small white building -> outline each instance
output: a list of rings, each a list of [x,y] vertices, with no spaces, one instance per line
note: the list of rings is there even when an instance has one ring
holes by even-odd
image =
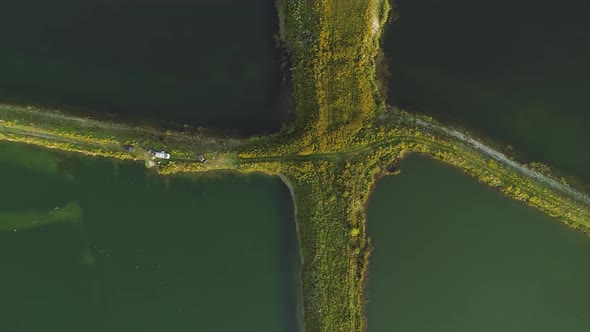
[[[148,151],[156,158],[165,159],[170,159],[170,154],[169,154],[164,151],[158,152],[152,150]]]
[[[169,154],[164,151],[160,151],[162,152],[155,152],[154,155],[156,158],[165,159],[170,159],[170,154]]]

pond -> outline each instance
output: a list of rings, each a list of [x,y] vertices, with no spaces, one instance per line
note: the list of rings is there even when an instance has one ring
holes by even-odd
[[[398,0],[399,20],[388,27],[383,41],[391,73],[389,81],[389,103],[421,113],[428,113],[438,119],[456,123],[505,145],[511,144],[522,157],[547,163],[577,177],[585,183],[590,185],[590,154],[582,152],[590,151],[590,103],[587,97],[590,86],[590,22],[585,15],[590,9],[590,2],[583,0],[565,0],[558,3],[549,0],[491,1],[449,0]]]
[[[241,134],[276,130],[287,118],[290,96],[280,65],[282,52],[276,48],[274,37],[278,32],[278,17],[273,1],[211,0],[84,1],[72,0],[24,0],[4,4],[0,13],[0,39],[3,43],[0,55],[0,102],[51,107],[101,117],[112,115],[122,116],[129,121],[147,121],[159,125],[198,125],[233,130]]]
[[[244,176],[232,173],[210,173],[199,176],[161,177],[140,165],[97,158],[84,158],[11,143],[0,143],[0,180],[3,184],[0,194],[0,259],[2,266],[0,281],[0,329],[6,332],[45,331],[210,331],[269,331],[296,332],[300,323],[299,260],[292,202],[288,190],[277,178],[259,175]]]
[[[400,164],[402,174],[380,180],[372,196],[368,209],[368,232],[371,237],[374,250],[371,256],[368,286],[368,331],[441,332],[475,331],[482,332],[560,331],[567,332],[590,331],[590,318],[585,311],[590,293],[590,266],[586,263],[590,254],[590,238],[519,202],[511,200],[453,168],[423,157],[411,156]]]

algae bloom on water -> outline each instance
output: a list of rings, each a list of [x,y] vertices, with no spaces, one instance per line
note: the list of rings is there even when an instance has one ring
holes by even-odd
[[[52,224],[65,223],[79,223],[82,219],[82,211],[78,202],[76,201],[71,201],[62,207],[56,207],[48,211],[46,210],[37,210],[18,212],[0,212],[0,231],[20,231]]]

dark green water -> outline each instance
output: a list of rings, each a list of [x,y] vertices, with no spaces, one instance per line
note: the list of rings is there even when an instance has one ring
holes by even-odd
[[[590,184],[590,129],[590,102],[587,95],[590,90],[590,24],[586,14],[590,9],[590,2],[583,0],[566,0],[557,2],[548,0],[492,1],[451,0],[396,0],[399,7],[400,20],[388,27],[384,40],[384,47],[388,57],[392,75],[389,81],[389,102],[417,112],[433,114],[436,118],[457,123],[502,143],[511,145],[528,159],[538,160],[556,166]]]
[[[278,31],[278,22],[274,1],[264,0],[247,1],[237,0],[148,0],[144,1],[126,0],[89,1],[67,0],[23,0],[3,4],[0,14],[0,38],[2,45],[0,56],[0,102],[42,105],[99,115],[113,114],[140,121],[148,120],[164,125],[170,122],[220,127],[245,133],[275,130],[285,119],[285,103],[289,95],[280,68],[280,51],[276,49],[273,37]]]
[[[10,143],[0,143],[0,260],[0,330],[4,332],[64,331],[120,331],[124,332],[169,331],[269,331],[294,332],[298,330],[298,255],[292,205],[288,190],[278,179],[259,175],[242,176],[231,173],[213,173],[198,177],[162,177],[147,171],[142,165],[114,162],[109,160],[75,157]]]
[[[520,332],[525,331],[548,332],[579,332],[590,331],[590,317],[586,311],[590,293],[590,266],[587,262],[590,255],[590,239],[529,207],[510,199],[452,168],[429,159],[413,156],[401,163],[401,175],[384,178],[378,183],[368,208],[368,230],[373,242],[368,288],[369,303],[367,307],[368,327],[369,332],[403,331],[408,332],[498,332]]]

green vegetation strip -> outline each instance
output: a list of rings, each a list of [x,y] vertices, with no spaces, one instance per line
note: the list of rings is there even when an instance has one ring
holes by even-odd
[[[229,169],[245,172],[261,172],[279,175],[289,187],[293,196],[302,257],[302,282],[305,331],[363,331],[366,327],[363,311],[365,300],[363,293],[371,247],[365,231],[365,207],[376,179],[382,175],[396,172],[394,164],[409,153],[422,153],[455,166],[513,198],[527,203],[575,228],[590,232],[590,206],[588,197],[571,188],[562,180],[534,171],[512,161],[498,152],[461,133],[425,117],[417,117],[401,111],[388,111],[376,75],[376,60],[381,54],[378,41],[390,8],[388,2],[347,0],[337,1],[285,1],[276,3],[280,12],[282,41],[291,56],[294,94],[296,101],[296,119],[291,126],[276,134],[240,139],[212,135],[205,132],[185,132],[156,129],[68,116],[60,112],[0,104],[0,139],[31,143],[51,148],[107,157],[150,161],[148,149],[165,150],[172,155],[171,161],[164,161],[155,168],[162,174]],[[121,148],[125,145],[133,145],[137,151],[127,152]],[[198,161],[201,154],[209,160],[205,163]]]

